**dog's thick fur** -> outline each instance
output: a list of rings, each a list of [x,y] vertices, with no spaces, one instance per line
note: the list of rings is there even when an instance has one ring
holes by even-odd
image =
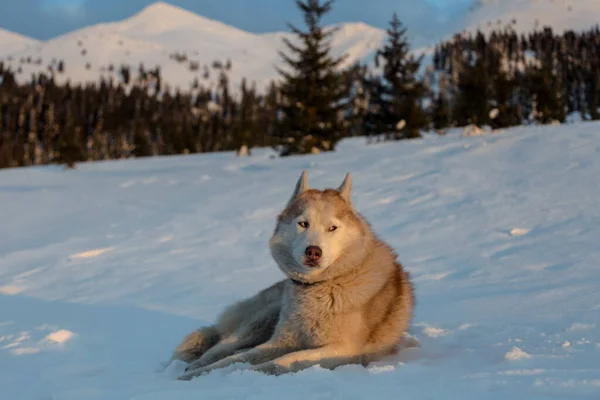
[[[321,191],[308,188],[306,171],[303,173],[287,206],[278,218],[277,225],[270,242],[271,254],[287,278],[249,298],[226,308],[214,326],[202,328],[188,335],[175,351],[173,358],[190,363],[181,379],[186,380],[235,363],[250,363],[255,370],[271,374],[295,372],[314,365],[332,369],[345,364],[367,364],[385,355],[393,353],[399,345],[412,317],[414,297],[408,274],[397,261],[394,251],[374,235],[365,219],[354,210],[350,197],[351,177],[349,173],[340,188]],[[310,246],[317,246],[323,251],[318,261],[310,260],[305,251]]]

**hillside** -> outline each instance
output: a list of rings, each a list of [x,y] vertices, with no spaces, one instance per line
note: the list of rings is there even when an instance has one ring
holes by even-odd
[[[158,2],[145,8],[135,15],[122,21],[87,27],[41,43],[0,29],[0,58],[19,71],[18,78],[22,81],[28,80],[33,72],[47,71],[49,66],[57,71],[59,59],[65,62],[65,73],[56,75],[59,82],[95,82],[102,76],[121,80],[119,69],[121,64],[130,65],[135,79],[140,62],[148,69],[160,66],[164,81],[174,88],[189,89],[196,81],[205,86],[215,86],[219,80],[220,73],[230,59],[233,67],[227,72],[233,85],[238,85],[244,77],[256,83],[259,88],[264,88],[271,80],[279,78],[275,66],[282,65],[278,52],[284,48],[282,39],[291,37],[289,32],[274,32],[262,34],[251,33],[162,2]],[[566,29],[587,29],[600,21],[600,8],[595,0],[477,0],[468,13],[460,17],[451,25],[456,31],[481,29],[485,31],[511,26],[523,33],[548,24],[559,31]],[[349,22],[334,26],[339,29],[332,41],[334,55],[349,54],[344,66],[358,61],[372,65],[374,52],[380,47],[385,39],[385,31],[359,22]],[[453,31],[425,35],[411,34],[414,51],[429,54],[427,47],[453,35]]]
[[[4,56],[12,54],[21,52],[27,48],[36,45],[40,43],[35,40],[26,37],[0,28],[0,59]]]
[[[180,8],[163,3],[155,3],[128,19],[119,22],[97,25],[78,30],[42,43],[33,48],[13,53],[13,61],[9,63],[14,69],[22,67],[21,79],[29,79],[32,72],[45,70],[52,61],[64,60],[66,73],[57,75],[59,81],[69,80],[76,82],[97,81],[100,76],[119,78],[119,65],[125,64],[133,67],[133,76],[137,75],[138,66],[142,63],[149,69],[160,65],[164,81],[174,88],[189,89],[196,79],[205,86],[215,85],[219,79],[220,72],[231,60],[232,68],[227,72],[231,82],[237,86],[245,76],[262,88],[278,76],[275,66],[281,64],[278,51],[283,49],[283,37],[290,37],[290,33],[253,34],[200,16]],[[379,48],[385,37],[384,31],[361,23],[350,23],[337,25],[338,31],[332,41],[334,54],[349,54],[345,66],[359,60],[372,62],[374,51]],[[21,64],[19,60],[30,58],[34,60],[42,59],[41,65]],[[213,65],[215,61],[223,65]],[[110,71],[111,64],[114,70]]]
[[[271,160],[268,150],[256,149],[250,158],[237,158],[233,153],[181,156],[80,164],[77,170],[67,172],[57,166],[0,170],[0,385],[2,398],[25,400],[58,399],[179,400],[204,398],[373,399],[598,399],[600,347],[600,249],[597,243],[600,235],[600,186],[596,185],[600,171],[600,123],[521,128],[475,138],[429,136],[422,140],[364,146],[364,139],[344,140],[336,153]],[[332,372],[315,367],[293,376],[270,377],[241,371],[243,364],[184,383],[173,379],[184,367],[180,362],[163,369],[173,349],[190,330],[211,322],[226,305],[253,293],[282,278],[266,247],[279,211],[286,202],[302,169],[308,169],[311,187],[336,187],[348,170],[354,174],[354,204],[383,239],[393,246],[415,283],[417,304],[411,333],[421,345],[367,368],[348,366]]]
[[[519,32],[528,32],[544,26],[551,26],[555,31],[560,32],[566,30],[579,30],[591,28],[600,22],[600,7],[597,0],[477,0],[472,7],[464,25],[467,30],[479,29],[485,31],[510,26]]]

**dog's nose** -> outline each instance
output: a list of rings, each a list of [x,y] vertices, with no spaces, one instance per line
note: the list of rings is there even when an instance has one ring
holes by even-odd
[[[305,254],[307,258],[311,261],[315,262],[319,260],[322,255],[322,251],[320,247],[316,246],[310,246],[305,249]]]

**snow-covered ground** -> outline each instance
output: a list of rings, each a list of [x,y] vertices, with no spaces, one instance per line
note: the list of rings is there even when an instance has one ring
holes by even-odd
[[[283,159],[271,158],[269,150],[256,150],[251,158],[237,158],[231,153],[171,157],[86,164],[67,172],[56,166],[0,170],[0,398],[14,400],[128,399],[147,400],[215,398],[356,399],[495,399],[600,398],[600,184],[600,123],[584,123],[565,126],[518,128],[475,138],[429,136],[425,140],[365,146],[362,139],[345,140],[336,153]],[[288,198],[301,169],[308,169],[310,183],[316,187],[337,186],[347,171],[353,172],[355,207],[369,219],[376,231],[397,250],[416,285],[417,305],[412,334],[422,345],[367,368],[347,366],[332,372],[315,367],[294,375],[274,377],[238,370],[221,370],[186,383],[174,379],[184,366],[178,362],[164,369],[164,365],[185,333],[212,320],[225,305],[251,294],[283,277],[269,256],[267,245],[278,212]]]

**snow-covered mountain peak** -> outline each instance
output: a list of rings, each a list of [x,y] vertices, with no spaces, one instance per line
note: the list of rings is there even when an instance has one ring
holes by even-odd
[[[136,14],[129,18],[117,23],[119,31],[140,35],[156,35],[175,30],[188,29],[221,35],[242,34],[247,33],[241,30],[217,21],[209,19],[179,7],[162,2],[157,2],[146,7]]]
[[[11,53],[24,50],[28,47],[33,46],[39,43],[39,42],[35,40],[18,34],[4,29],[0,28],[0,56]]]
[[[596,0],[478,0],[471,9],[465,28],[469,30],[476,29],[487,31],[494,29],[500,29],[510,26],[518,32],[526,32],[546,26],[550,26],[556,31],[588,29],[600,21],[600,2]]]
[[[213,87],[218,84],[223,65],[232,65],[227,71],[231,85],[239,85],[243,78],[256,83],[259,90],[280,77],[275,67],[281,64],[280,51],[286,51],[283,39],[295,40],[294,35],[288,32],[251,33],[164,2],[159,2],[148,6],[129,18],[119,21],[86,27],[44,42],[40,42],[0,30],[0,56],[17,74],[17,79],[25,83],[36,73],[56,69],[56,62],[64,60],[65,72],[55,76],[58,82],[69,80],[73,83],[97,82],[101,76],[120,80],[119,71],[121,65],[129,65],[135,72],[141,63],[147,68],[160,67],[163,81],[172,88],[189,89],[197,83],[205,87]],[[452,29],[413,29],[408,32],[412,47],[419,54],[424,54],[436,42],[451,38],[455,31],[480,29],[486,31],[511,26],[519,32],[527,32],[550,24],[556,31],[568,29],[582,30],[590,28],[600,21],[600,8],[597,0],[478,0],[467,14],[457,18]],[[344,67],[358,62],[372,65],[374,53],[385,43],[386,31],[360,22],[346,22],[333,25],[337,29],[331,40],[333,56],[347,55]]]

